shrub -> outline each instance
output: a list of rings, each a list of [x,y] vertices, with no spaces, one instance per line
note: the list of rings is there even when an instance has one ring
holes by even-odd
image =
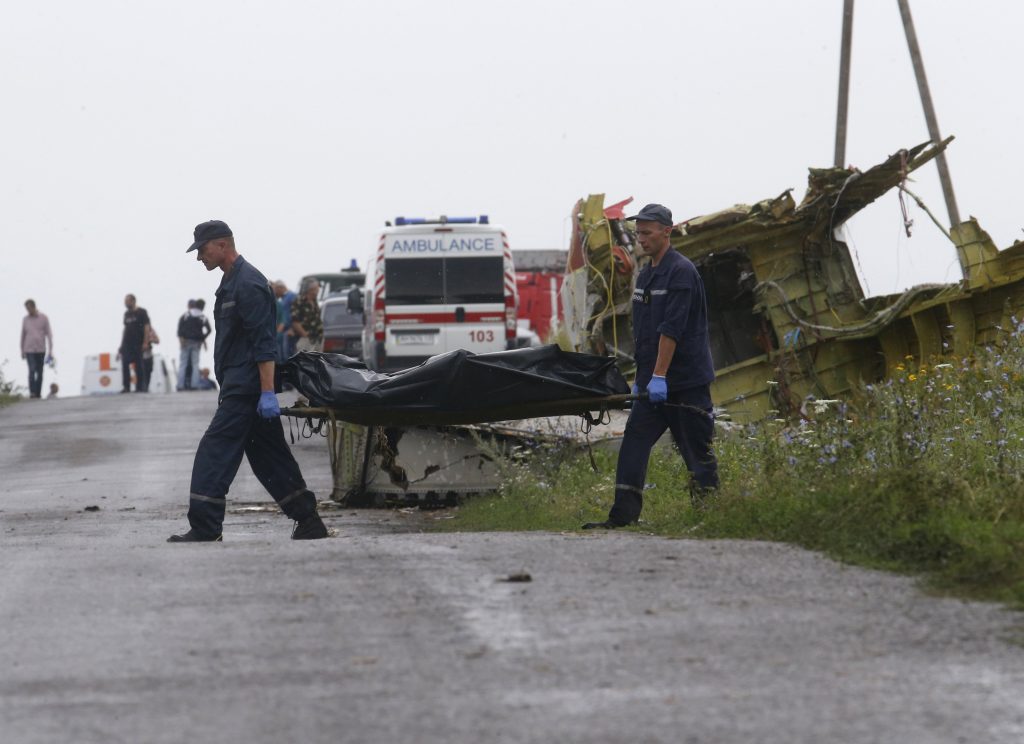
[[[7,363],[6,360],[0,364],[0,407],[7,405],[20,399],[19,388],[13,381],[6,380],[3,369]]]

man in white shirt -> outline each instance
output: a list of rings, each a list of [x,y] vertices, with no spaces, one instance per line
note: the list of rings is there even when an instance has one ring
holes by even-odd
[[[23,320],[23,324],[21,336],[21,355],[28,363],[30,398],[41,398],[44,364],[52,358],[53,350],[53,340],[49,321],[46,315],[38,311],[34,300],[29,299],[24,303],[28,314]]]

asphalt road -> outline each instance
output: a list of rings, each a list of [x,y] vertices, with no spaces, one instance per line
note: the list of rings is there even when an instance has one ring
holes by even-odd
[[[290,520],[258,507],[272,505],[244,464],[230,496],[224,544],[172,545],[165,537],[184,528],[191,457],[216,401],[210,393],[25,402],[0,411],[0,741],[5,744],[119,742],[820,742],[1024,742],[1024,654],[1020,616],[996,606],[925,596],[910,579],[842,566],[814,554],[778,545],[750,542],[669,540],[634,534],[422,534],[425,516],[417,512],[325,510],[336,538],[306,543],[289,541]],[[294,448],[310,485],[326,496],[330,483],[325,444],[314,439]],[[530,583],[502,581],[520,571],[530,573]]]

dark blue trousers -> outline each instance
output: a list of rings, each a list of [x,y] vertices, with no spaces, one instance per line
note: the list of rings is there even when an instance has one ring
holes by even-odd
[[[280,418],[264,420],[257,413],[258,394],[223,397],[209,426],[201,440],[194,460],[188,517],[191,528],[203,536],[221,535],[228,490],[245,455],[256,477],[289,518],[301,520],[316,513],[316,500],[314,494],[308,490],[297,464],[285,440]]]
[[[43,372],[45,357],[45,353],[26,352],[25,356],[28,366],[28,378],[30,397],[40,398],[42,389]]]
[[[628,418],[617,462],[615,500],[609,515],[609,521],[621,525],[633,523],[640,517],[643,501],[643,492],[650,453],[654,445],[666,430],[670,430],[675,443],[691,475],[690,488],[715,489],[719,483],[716,460],[712,447],[714,425],[709,386],[703,386],[669,393],[667,404],[653,404],[644,399],[635,401]]]
[[[136,385],[135,392],[147,392],[147,380],[143,364],[142,347],[122,347],[121,357],[123,388],[123,392],[130,392],[131,388],[131,380],[132,366],[134,364]]]

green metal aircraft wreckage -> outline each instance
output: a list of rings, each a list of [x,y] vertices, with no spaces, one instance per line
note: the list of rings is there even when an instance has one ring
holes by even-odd
[[[881,380],[910,356],[921,364],[942,356],[968,357],[976,347],[999,343],[1012,328],[1011,317],[1024,317],[1024,241],[1000,251],[973,217],[947,231],[935,222],[956,248],[964,279],[955,283],[917,285],[898,295],[864,298],[846,243],[836,237],[836,228],[894,187],[916,200],[905,187],[907,175],[936,157],[953,138],[937,144],[927,143],[899,152],[866,171],[842,168],[810,169],[807,192],[798,205],[788,191],[753,205],[739,205],[688,221],[674,228],[671,245],[698,265],[708,294],[711,340],[717,379],[713,385],[713,400],[737,421],[757,420],[776,410],[786,416],[797,415],[804,399],[847,397],[860,383]],[[631,229],[622,219],[622,203],[603,209],[603,195],[592,195],[578,205],[579,219],[570,252],[570,269],[563,289],[568,347],[597,354],[614,353],[629,376],[631,337],[629,331],[631,285],[634,269]]]

